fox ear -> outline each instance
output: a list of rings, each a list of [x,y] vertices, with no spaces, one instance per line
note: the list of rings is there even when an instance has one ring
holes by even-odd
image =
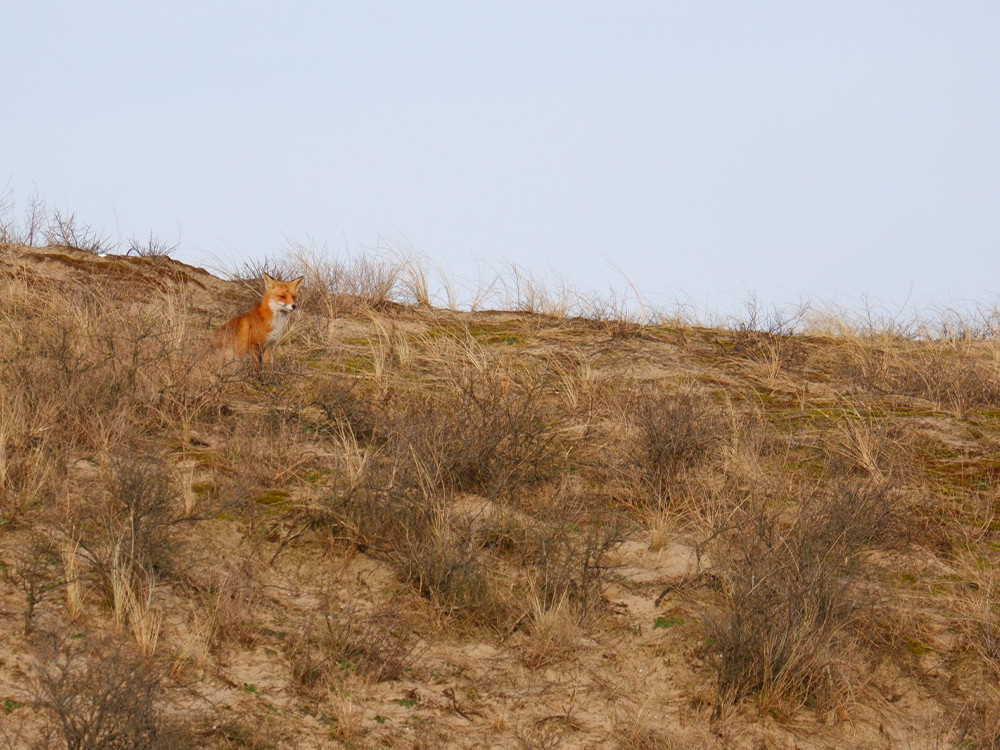
[[[289,282],[293,289],[293,290],[297,290],[297,289],[300,284],[304,279],[304,276],[301,276]]]
[[[265,272],[263,272],[262,275],[265,283],[265,287],[269,289],[271,287],[277,282]]]

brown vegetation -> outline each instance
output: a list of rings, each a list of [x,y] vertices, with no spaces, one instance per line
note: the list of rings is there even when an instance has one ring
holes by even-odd
[[[96,255],[107,241],[69,217],[58,217],[49,233],[33,218],[30,237],[47,236],[59,246],[14,245],[8,223],[0,250],[0,743],[12,747],[528,747],[993,747],[1000,743],[997,492],[1000,397],[997,338],[990,324],[924,328],[820,323],[803,315],[758,317],[716,328],[628,315],[625,306],[582,299],[582,312],[515,274],[505,313],[434,308],[426,271],[412,255],[334,261],[301,249],[243,272],[307,277],[307,289],[270,371],[204,367],[207,338],[253,291],[163,257],[170,250],[152,236],[135,255]]]

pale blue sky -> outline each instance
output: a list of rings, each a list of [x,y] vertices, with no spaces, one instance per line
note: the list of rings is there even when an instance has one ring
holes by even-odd
[[[50,204],[123,238],[153,234],[182,245],[175,257],[202,264],[275,254],[289,237],[358,253],[383,237],[406,242],[460,278],[475,276],[474,260],[512,262],[601,291],[622,284],[615,266],[655,304],[686,299],[701,309],[727,308],[753,290],[765,304],[804,298],[854,300],[864,293],[889,302],[925,304],[991,299],[1000,286],[1000,3],[967,1],[619,2],[86,2],[34,0],[0,8],[0,178],[22,203],[35,188]]]

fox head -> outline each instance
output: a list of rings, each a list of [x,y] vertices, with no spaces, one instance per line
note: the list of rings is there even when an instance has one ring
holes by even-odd
[[[273,279],[269,275],[264,274],[265,285],[264,298],[273,313],[281,313],[288,314],[296,309],[296,298],[298,288],[304,277],[301,276],[289,282],[284,282]]]

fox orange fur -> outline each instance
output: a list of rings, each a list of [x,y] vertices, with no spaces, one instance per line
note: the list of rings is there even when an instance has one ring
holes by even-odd
[[[281,336],[291,313],[296,309],[296,299],[298,288],[304,277],[300,277],[288,282],[277,281],[264,273],[265,286],[262,299],[255,307],[223,324],[217,331],[216,340],[219,345],[228,349],[239,359],[250,354],[257,364],[268,363],[272,360],[273,350]]]

